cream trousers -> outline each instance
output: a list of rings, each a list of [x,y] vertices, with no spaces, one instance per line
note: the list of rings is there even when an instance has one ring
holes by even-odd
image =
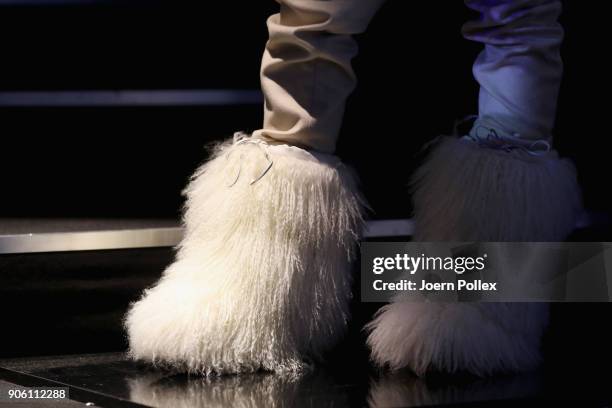
[[[274,142],[286,143],[326,153],[334,152],[347,98],[356,86],[356,77],[350,62],[357,52],[357,45],[352,35],[364,32],[384,0],[278,0],[281,12],[268,18],[269,37],[261,64],[261,84],[265,99],[263,128],[254,132],[254,136]],[[464,38],[485,44],[473,66],[473,73],[480,86],[478,116],[470,135],[481,137],[493,129],[497,135],[528,141],[543,140],[550,142],[562,69],[562,64],[559,51],[564,32],[557,20],[561,10],[561,3],[557,0],[465,0],[466,6],[480,13],[479,18],[466,23],[463,28]]]

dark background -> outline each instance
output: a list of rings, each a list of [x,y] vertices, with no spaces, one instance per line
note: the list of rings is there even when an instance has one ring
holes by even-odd
[[[205,144],[228,137],[236,130],[255,130],[261,125],[261,105],[210,107],[112,107],[14,108],[0,107],[0,217],[178,217],[182,203],[180,193],[193,169],[206,158]],[[41,90],[70,90],[259,88],[259,61],[267,37],[265,19],[279,8],[274,1],[229,2],[127,1],[119,2],[86,2],[82,5],[22,6],[0,5],[0,91]],[[406,186],[423,143],[440,134],[450,134],[455,120],[477,112],[477,87],[471,75],[471,65],[481,46],[462,39],[459,28],[472,15],[461,1],[388,1],[373,21],[367,33],[358,37],[362,53],[353,62],[361,84],[349,101],[337,154],[357,168],[376,218],[410,217],[410,200]],[[4,356],[121,350],[125,347],[120,321],[128,301],[135,300],[143,287],[152,284],[172,257],[169,250],[134,252],[126,251],[101,254],[68,254],[3,257],[1,310],[15,332],[5,338]],[[610,182],[609,109],[608,15],[597,7],[599,2],[564,1],[566,38],[563,48],[566,72],[562,86],[555,134],[558,151],[575,161],[589,211],[611,212]],[[586,379],[579,373],[605,371],[611,366],[610,304],[553,304],[552,325],[545,339],[545,358],[549,371],[567,372],[568,387]],[[355,303],[350,334],[334,355],[337,361],[367,365],[368,355],[361,329],[379,305]],[[596,239],[612,241],[609,232]],[[608,382],[609,373],[598,378]],[[60,324],[54,316],[65,316]]]
[[[193,169],[206,158],[205,143],[228,137],[236,130],[254,130],[261,126],[261,105],[222,107],[110,107],[14,108],[0,107],[0,217],[178,217],[182,201],[180,192]],[[81,4],[42,6],[0,6],[0,90],[80,90],[230,88],[256,90],[259,86],[259,63],[267,35],[265,19],[279,9],[273,0],[252,2],[152,1],[86,2]],[[470,67],[481,46],[462,39],[459,28],[473,14],[459,1],[414,2],[389,0],[373,21],[368,32],[358,37],[362,53],[353,61],[361,84],[350,100],[337,154],[357,168],[377,218],[409,217],[411,208],[406,186],[421,145],[437,135],[451,132],[454,120],[476,112],[477,88]],[[589,210],[611,210],[612,200],[604,187],[610,178],[607,81],[609,63],[605,54],[606,14],[597,12],[592,2],[566,1],[562,20],[567,34],[563,49],[566,71],[559,103],[556,137],[557,150],[576,161]]]

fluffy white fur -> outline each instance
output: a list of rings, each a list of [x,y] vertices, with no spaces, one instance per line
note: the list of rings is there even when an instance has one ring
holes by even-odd
[[[416,234],[415,239],[419,241],[528,241],[557,241],[565,239],[573,229],[581,206],[580,194],[572,162],[558,158],[554,151],[542,156],[533,156],[520,151],[503,151],[479,146],[471,140],[447,137],[442,139],[434,149],[430,157],[416,173],[413,180],[414,192],[413,196]]]
[[[452,372],[467,372],[481,376],[502,372],[515,372],[533,369],[539,362],[540,339],[548,318],[548,308],[546,304],[504,303],[458,304],[412,302],[398,300],[380,309],[376,317],[368,326],[371,332],[368,338],[373,360],[381,366],[387,366],[393,370],[408,367],[418,375],[423,375],[430,371]]]
[[[572,231],[580,204],[580,195],[573,167],[569,162],[559,159],[555,153],[536,157],[517,151],[506,152],[478,146],[474,141],[444,137],[435,148],[428,160],[415,175],[414,203],[417,241],[560,241]],[[399,297],[382,309],[367,327],[370,332],[368,340],[373,359],[377,364],[395,369],[409,367],[420,376],[430,370],[449,372],[465,371],[482,376],[495,373],[530,370],[539,363],[540,340],[548,320],[548,304],[517,303],[452,304],[407,302]]]
[[[281,372],[296,372],[304,369],[343,334],[348,316],[351,283],[349,264],[354,255],[358,232],[361,228],[360,201],[353,182],[340,162],[332,156],[314,155],[295,147],[249,143],[226,143],[217,148],[212,159],[198,170],[186,190],[187,200],[184,221],[186,232],[175,261],[164,273],[162,279],[132,306],[126,318],[131,357],[203,375],[250,372],[260,369]],[[249,184],[263,174],[270,161],[274,164],[259,181]]]

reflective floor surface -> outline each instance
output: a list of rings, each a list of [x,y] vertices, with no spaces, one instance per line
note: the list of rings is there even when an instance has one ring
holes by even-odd
[[[408,373],[380,373],[364,367],[352,367],[346,363],[340,367],[320,367],[310,373],[299,376],[291,376],[263,373],[207,379],[195,376],[178,375],[158,370],[145,365],[128,361],[121,352],[89,355],[0,360],[0,379],[6,382],[28,386],[69,386],[71,398],[82,405],[112,407],[152,406],[156,407],[397,407],[448,406],[539,406],[552,402],[571,405],[580,402],[580,406],[605,406],[611,402],[596,389],[586,390],[583,382],[572,389],[550,380],[550,374],[540,373],[486,379],[447,377],[420,379]],[[45,403],[37,403],[37,407],[45,407]]]

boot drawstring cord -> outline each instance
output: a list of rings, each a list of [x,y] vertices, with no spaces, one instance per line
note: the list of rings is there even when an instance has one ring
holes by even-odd
[[[264,177],[272,167],[273,162],[270,158],[266,149],[267,145],[264,140],[254,139],[244,132],[235,132],[233,138],[233,146],[244,144],[252,144],[258,147],[262,152],[268,163],[267,167],[263,171],[259,176],[250,180],[249,185],[253,185]],[[242,172],[242,166],[244,158],[244,154],[241,152],[239,160],[239,169],[234,179],[227,187],[229,188],[235,185],[238,181]],[[233,150],[230,150],[226,156],[227,161]]]

